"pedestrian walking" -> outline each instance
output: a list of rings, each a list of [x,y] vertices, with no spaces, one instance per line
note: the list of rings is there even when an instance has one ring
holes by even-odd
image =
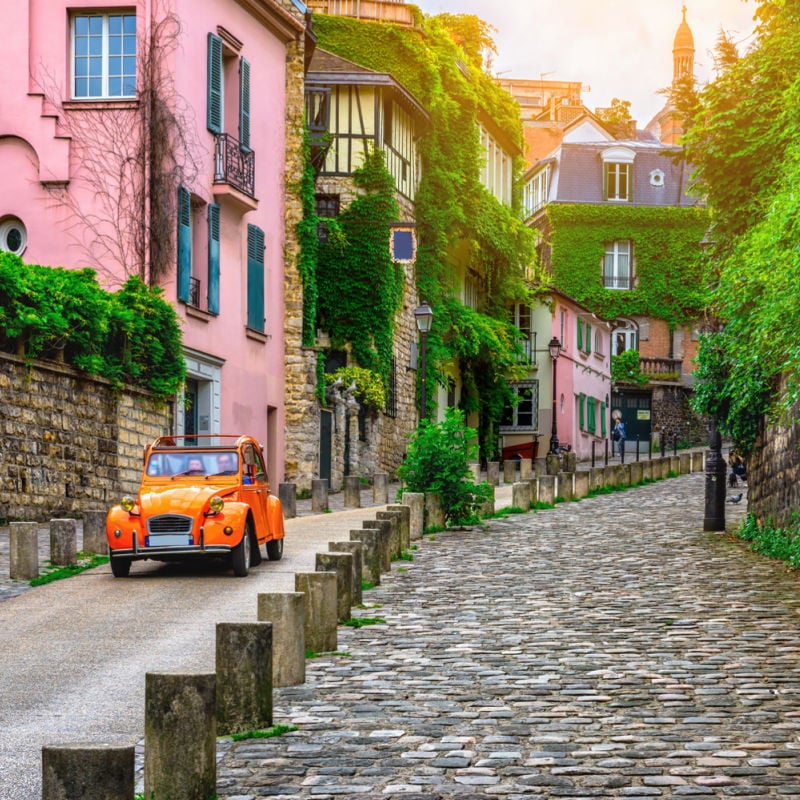
[[[614,444],[616,444],[618,453],[621,457],[625,447],[626,435],[625,427],[622,419],[618,417],[615,421],[611,436],[612,440],[612,456],[614,453]]]

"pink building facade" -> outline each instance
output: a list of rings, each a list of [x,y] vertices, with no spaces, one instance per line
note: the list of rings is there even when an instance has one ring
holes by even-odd
[[[132,274],[161,286],[182,319],[187,378],[185,398],[176,404],[175,433],[249,433],[263,442],[274,483],[284,476],[284,266],[288,98],[295,90],[302,108],[302,80],[295,89],[287,79],[289,55],[302,48],[306,29],[302,4],[272,0],[136,0],[126,3],[92,0],[21,0],[5,4],[6,20],[17,33],[5,62],[5,91],[0,98],[0,159],[6,177],[0,185],[0,247],[18,253],[25,262],[72,268],[92,267],[105,287],[115,290]]]

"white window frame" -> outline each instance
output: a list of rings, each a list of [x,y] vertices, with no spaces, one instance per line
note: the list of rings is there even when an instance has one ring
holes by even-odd
[[[528,216],[532,215],[547,203],[547,195],[550,166],[548,165],[529,180],[525,186],[524,191],[524,196],[525,208]]]
[[[618,356],[628,350],[639,350],[639,330],[637,324],[631,320],[622,318],[616,321],[615,326],[611,335],[611,348],[613,356]],[[622,347],[617,346],[622,339]]]
[[[606,243],[604,256],[602,262],[602,274],[604,288],[611,290],[631,290],[634,285],[634,269],[633,240],[619,239]],[[627,259],[627,269],[624,275],[621,266],[621,260],[624,255]]]
[[[515,405],[512,409],[512,425],[500,425],[500,433],[531,432],[535,432],[539,431],[538,424],[539,400],[539,382],[536,380],[527,380],[514,383],[510,388],[517,397],[520,389],[531,389],[531,425],[520,425],[518,419],[519,406]]]
[[[135,8],[125,8],[103,13],[73,13],[70,22],[70,37],[71,95],[72,99],[91,102],[101,100],[124,100],[135,99],[137,95],[138,51],[138,32],[133,33],[133,39],[135,44],[133,56],[135,65],[133,74],[134,88],[132,94],[109,94],[110,65],[109,24],[111,17],[133,17],[139,27]],[[76,24],[79,19],[91,19],[98,18],[102,19],[101,44],[101,76],[102,89],[100,94],[91,94],[88,90],[90,80],[95,77],[88,74],[84,76],[87,83],[87,93],[81,95],[77,91],[77,58],[88,58],[88,54],[78,56],[76,48]],[[123,61],[132,54],[124,54],[125,39],[132,35],[122,33],[122,53],[120,57]],[[124,73],[120,77],[122,90],[130,76]]]

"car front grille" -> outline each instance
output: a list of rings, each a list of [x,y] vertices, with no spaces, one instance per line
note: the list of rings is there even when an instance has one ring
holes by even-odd
[[[148,533],[153,534],[191,533],[193,524],[193,520],[190,516],[171,514],[165,514],[150,518],[147,523]]]

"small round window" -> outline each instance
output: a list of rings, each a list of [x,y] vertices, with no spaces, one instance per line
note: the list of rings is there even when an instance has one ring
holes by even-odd
[[[657,187],[663,187],[665,182],[665,175],[663,171],[659,169],[656,169],[650,172],[650,185]]]
[[[27,232],[23,223],[17,217],[7,217],[0,222],[0,250],[12,253],[16,255],[21,255],[25,250],[27,243]]]

